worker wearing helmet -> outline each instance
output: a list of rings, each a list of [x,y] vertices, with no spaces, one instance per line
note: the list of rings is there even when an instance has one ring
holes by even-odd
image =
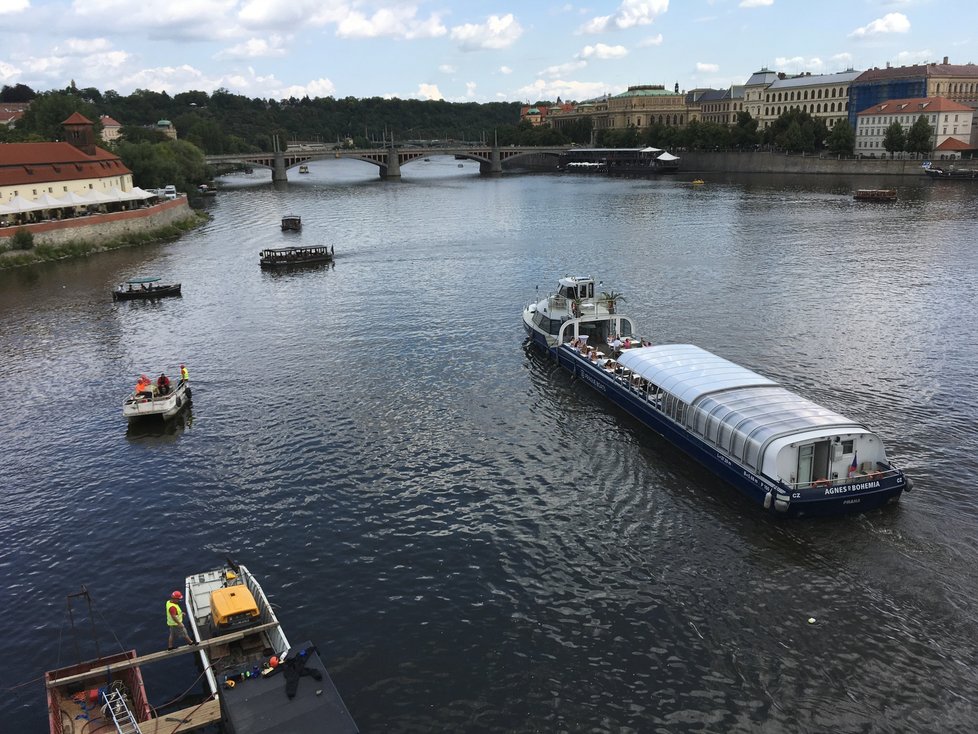
[[[183,595],[178,589],[172,592],[170,599],[166,603],[166,618],[169,631],[168,650],[173,650],[176,637],[181,634],[189,645],[195,645],[198,643],[191,639],[184,626],[184,617],[182,609],[179,602],[183,599]]]

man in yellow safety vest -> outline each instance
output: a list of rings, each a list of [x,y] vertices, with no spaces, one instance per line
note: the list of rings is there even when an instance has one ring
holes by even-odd
[[[198,643],[191,639],[184,626],[184,618],[183,611],[179,603],[183,599],[183,595],[178,589],[172,592],[171,597],[166,603],[166,618],[169,631],[168,650],[173,650],[176,637],[181,634],[189,645],[195,645]]]

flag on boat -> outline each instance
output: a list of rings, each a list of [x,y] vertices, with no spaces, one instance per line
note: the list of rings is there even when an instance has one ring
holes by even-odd
[[[858,465],[857,456],[857,452],[854,451],[853,459],[849,467],[848,473],[850,477],[857,471]]]

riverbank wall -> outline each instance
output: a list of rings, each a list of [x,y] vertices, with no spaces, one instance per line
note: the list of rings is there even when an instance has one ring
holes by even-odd
[[[131,236],[143,235],[194,217],[186,195],[154,205],[132,210],[56,220],[51,220],[18,226],[0,227],[0,249],[6,249],[16,230],[25,229],[33,235],[35,245],[63,246],[77,241],[105,241]]]
[[[766,152],[712,152],[689,151],[677,153],[680,157],[680,172],[770,173],[775,174],[909,176],[924,178],[920,160],[847,159],[827,154],[817,155],[807,155]]]

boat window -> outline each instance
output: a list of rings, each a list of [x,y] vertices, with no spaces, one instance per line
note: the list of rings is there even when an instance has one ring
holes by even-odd
[[[842,442],[842,454],[852,454],[854,449],[854,440],[847,440]]]

